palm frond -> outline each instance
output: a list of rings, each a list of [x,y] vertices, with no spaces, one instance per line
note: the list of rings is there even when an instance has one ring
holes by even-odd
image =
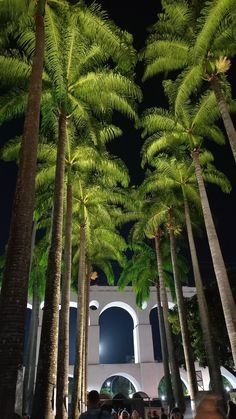
[[[197,61],[201,58],[206,57],[207,53],[211,48],[212,41],[218,28],[221,23],[222,19],[229,13],[234,10],[235,6],[234,0],[216,0],[212,2],[207,2],[205,6],[202,11],[202,16],[200,22],[201,27],[197,37],[196,42],[193,49],[193,60]]]

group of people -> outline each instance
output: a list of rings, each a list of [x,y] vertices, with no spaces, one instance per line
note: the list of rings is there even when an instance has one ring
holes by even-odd
[[[131,414],[131,415],[124,409],[123,411],[122,409],[120,413],[119,411],[116,417],[116,418],[112,415],[113,417],[113,419],[142,419],[140,416],[139,412],[137,410],[133,410]],[[151,414],[150,419],[168,419],[168,417],[165,413],[164,408],[161,408],[161,411],[159,415],[157,412],[158,411],[154,411],[152,415]]]
[[[113,408],[111,411],[104,406],[104,408],[100,406],[100,395],[96,390],[92,390],[88,395],[88,408],[87,412],[81,414],[79,419],[142,419],[138,411],[134,409],[131,414],[125,408],[115,411]],[[236,405],[232,401],[228,401],[228,406],[227,413],[224,412],[224,409],[221,409],[216,396],[210,394],[206,395],[199,405],[196,414],[195,419],[222,419],[226,418],[231,419],[236,419]],[[183,419],[184,417],[178,407],[174,407],[168,416],[162,407],[159,412],[153,411],[150,415],[150,419]]]
[[[88,410],[80,415],[79,419],[142,419],[138,411],[134,409],[131,414],[125,408],[117,410],[113,409],[109,412],[108,406],[100,406],[100,394],[95,390],[91,390],[88,395]],[[169,419],[163,408],[161,408],[159,413],[153,413],[150,419]],[[169,418],[172,419],[182,419],[183,417],[180,412],[178,408],[173,408],[171,414]]]

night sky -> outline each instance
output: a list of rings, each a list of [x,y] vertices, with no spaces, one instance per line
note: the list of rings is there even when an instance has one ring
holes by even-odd
[[[232,183],[233,188],[230,195],[222,194],[217,187],[208,187],[209,197],[225,261],[228,268],[236,269],[235,254],[236,220],[235,214],[236,194],[235,178],[236,172],[232,154],[227,143],[225,147],[209,144],[209,148],[214,152],[216,167],[224,172],[229,178]],[[147,34],[146,28],[155,22],[157,12],[160,11],[160,0],[148,0],[141,2],[135,2],[131,0],[121,1],[101,0],[100,3],[117,25],[133,34],[135,48],[138,50],[144,47]],[[140,168],[140,150],[142,143],[139,132],[134,129],[132,122],[119,116],[115,122],[119,123],[124,132],[123,137],[112,142],[110,149],[112,153],[122,158],[129,168],[132,184],[138,184],[144,179],[144,173]],[[17,169],[14,163],[8,163],[0,162],[0,253],[4,250],[8,236],[10,215]],[[166,100],[163,96],[161,77],[158,79],[154,78],[147,81],[142,85],[144,100],[140,107],[140,111],[147,107],[154,106],[166,107]],[[203,277],[207,283],[214,279],[210,255],[204,232],[202,236],[197,242],[199,258]],[[21,132],[22,121],[14,121],[0,128],[0,141],[1,145],[14,136]],[[233,88],[233,97],[236,98],[236,85],[232,81],[236,73],[236,63],[234,62],[230,70],[229,75]],[[140,85],[143,69],[142,64],[137,65],[137,81]]]

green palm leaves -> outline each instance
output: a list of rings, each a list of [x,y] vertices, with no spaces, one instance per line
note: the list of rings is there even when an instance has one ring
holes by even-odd
[[[224,75],[230,67],[230,61],[226,58],[235,55],[235,28],[233,16],[235,12],[232,0],[216,0],[200,7],[178,0],[174,5],[169,2],[165,2],[165,13],[161,14],[159,22],[153,28],[153,34],[149,37],[145,51],[143,55],[147,65],[144,75],[144,79],[162,72],[182,71],[177,78],[177,88],[175,103],[175,114],[179,117],[179,109],[187,102],[189,98],[199,92],[204,80],[209,81],[214,92],[220,113],[223,120],[233,154],[236,160],[236,133],[229,113],[230,109],[231,99],[229,86]]]

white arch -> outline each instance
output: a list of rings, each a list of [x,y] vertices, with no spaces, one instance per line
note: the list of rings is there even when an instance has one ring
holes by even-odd
[[[236,388],[236,377],[225,368],[223,367],[221,367],[221,375],[223,376],[229,381],[233,388]]]
[[[107,381],[110,377],[117,376],[121,376],[129,380],[134,387],[135,388],[135,392],[140,391],[142,390],[140,385],[138,381],[131,375],[127,373],[123,372],[117,372],[114,374],[109,375],[101,385],[101,389],[105,381]]]
[[[186,375],[186,373],[180,369],[180,376],[181,380],[184,384],[186,387],[188,391],[189,394],[189,385]],[[159,381],[157,387],[157,391],[158,393],[158,389],[161,381],[164,377],[164,374]]]
[[[77,302],[70,301],[70,302],[69,306],[73,308],[76,308],[77,310]]]
[[[134,326],[134,328],[138,325],[139,321],[138,322],[138,317],[134,309],[128,304],[124,302],[120,301],[114,301],[105,305],[101,311],[100,312],[99,316],[106,310],[112,307],[118,307],[123,309],[127,311],[131,316],[133,320]]]

